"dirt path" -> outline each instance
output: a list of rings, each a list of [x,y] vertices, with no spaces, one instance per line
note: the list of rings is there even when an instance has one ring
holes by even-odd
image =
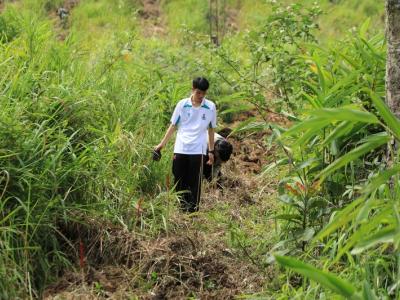
[[[274,178],[267,179],[259,177],[262,165],[273,159],[274,148],[268,150],[265,145],[265,134],[249,135],[242,134],[228,139],[234,144],[234,154],[231,160],[223,166],[222,190],[213,184],[205,183],[202,197],[200,213],[192,216],[177,212],[171,215],[168,221],[170,230],[154,238],[143,236],[140,231],[129,232],[112,225],[106,225],[98,220],[86,220],[87,228],[63,228],[66,237],[84,233],[83,238],[87,254],[85,267],[80,271],[66,273],[61,279],[46,290],[44,299],[122,299],[134,295],[142,299],[187,299],[190,295],[203,299],[232,299],[239,294],[251,294],[262,291],[265,284],[273,278],[273,272],[264,272],[252,256],[254,252],[251,246],[235,244],[232,228],[242,228],[244,234],[247,231],[257,239],[266,239],[273,225],[265,216],[274,208],[275,203],[268,200],[274,193]],[[258,233],[247,223],[252,223],[264,226]]]

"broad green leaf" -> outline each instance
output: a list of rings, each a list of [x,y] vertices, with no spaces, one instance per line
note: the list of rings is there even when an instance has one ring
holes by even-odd
[[[386,53],[384,52],[379,53],[368,41],[367,42],[365,38],[361,38],[361,42],[370,50],[372,57],[375,58],[370,60],[375,62],[379,61],[384,62],[386,58]]]
[[[318,98],[311,96],[305,93],[303,93],[304,96],[308,101],[314,108],[322,108],[322,104],[319,102]]]
[[[294,199],[290,196],[286,194],[285,194],[278,196],[278,200],[288,205],[291,205],[295,203]]]
[[[399,141],[400,139],[400,122],[397,118],[390,110],[384,102],[371,90],[367,89],[367,90],[370,94],[373,103],[377,110],[378,110],[380,115],[385,122],[385,123],[396,137]]]
[[[320,97],[312,95],[306,93],[302,93],[306,99],[314,108],[322,108],[323,106],[320,100]],[[304,84],[307,85],[317,96],[319,93],[318,89],[317,91],[317,86],[307,81],[303,81]]]
[[[302,162],[297,165],[296,164],[296,169],[299,170],[309,167],[317,163],[317,164],[321,163],[321,159],[320,158],[316,158],[314,157]]]
[[[310,241],[313,237],[315,233],[315,230],[312,228],[309,227],[305,229],[301,234],[299,240],[302,241]]]
[[[300,137],[294,142],[293,147],[301,146],[299,147],[301,147],[309,142],[309,140],[318,135],[319,132],[320,134],[321,128],[317,127],[315,127],[308,130]]]
[[[252,121],[255,119],[253,118],[252,117],[250,122],[244,121],[247,123],[242,123],[236,128],[235,128],[233,132],[244,132],[246,131],[251,132],[255,132],[264,131],[268,129],[269,128],[269,124],[264,122],[258,122]]]
[[[326,72],[323,72],[323,71],[317,62],[315,62],[315,64],[317,68],[318,73],[317,73],[319,81],[320,86],[322,90],[323,94],[325,94],[326,88],[326,83],[325,76]]]
[[[239,105],[235,105],[235,106],[222,111],[222,112],[219,113],[222,115],[230,113],[238,113],[248,111],[252,109],[253,107],[249,105],[243,104],[237,104]]]
[[[368,249],[381,243],[393,243],[395,235],[396,235],[396,228],[393,226],[389,226],[369,236],[357,244],[355,248],[351,251],[351,254],[356,255],[354,254],[359,254]]]
[[[375,115],[371,113],[364,111],[354,109],[344,108],[327,108],[323,109],[319,109],[308,112],[315,117],[329,120],[332,123],[336,121],[349,121],[354,122],[375,123],[379,123],[379,121]]]
[[[380,134],[375,134],[368,137],[363,144],[357,147],[344,155],[333,162],[326,168],[319,173],[316,177],[324,180],[327,176],[331,174],[335,171],[343,167],[349,163],[355,160],[374,149],[375,149],[388,142],[391,138],[385,133],[378,133]]]
[[[400,173],[400,164],[397,164],[392,168],[384,171],[378,174],[366,187],[364,192],[367,196],[368,195],[377,190],[381,185],[386,183],[389,182],[390,178],[395,175],[399,173]]]
[[[373,291],[370,286],[368,282],[369,281],[364,281],[363,288],[362,298],[365,300],[376,300],[378,299]]]
[[[325,208],[329,205],[328,204],[327,200],[323,199],[324,198],[318,199],[319,198],[315,199],[313,198],[309,200],[311,201],[310,202],[308,206],[308,209],[319,208]]]
[[[358,223],[351,226],[351,228],[357,228],[353,234],[348,237],[344,246],[339,250],[334,262],[338,262],[341,257],[345,254],[364,237],[374,230],[379,227],[382,222],[387,216],[387,215],[391,213],[390,209],[385,209],[379,213],[366,223],[362,224],[362,225],[357,227]],[[379,203],[378,201],[374,203]]]
[[[353,127],[354,125],[352,122],[348,121],[342,121],[325,139],[322,144],[325,145],[329,144],[331,141],[349,133]]]
[[[285,165],[289,164],[289,159],[287,158],[283,158],[267,166],[263,171],[261,175],[265,175],[270,171],[278,166]]]
[[[244,127],[245,129],[248,126],[248,125],[253,123],[253,121],[254,123],[256,119],[255,117],[251,117],[246,120],[242,122],[237,126],[234,128],[231,134],[234,133],[242,131]],[[245,130],[244,128],[244,132]]]
[[[237,102],[245,99],[244,93],[240,92],[236,92],[236,93],[231,94],[224,96],[223,96],[218,99],[218,103],[220,104],[225,103],[235,103]],[[175,99],[174,97],[173,99]]]
[[[317,282],[323,286],[333,291],[338,294],[348,298],[358,299],[355,295],[356,291],[355,287],[350,283],[342,279],[331,273],[324,271],[318,269],[310,265],[293,258],[284,256],[274,255],[278,263],[285,267],[287,267]]]
[[[359,34],[363,39],[366,39],[366,35],[369,28],[371,19],[369,18],[368,17],[360,27]]]
[[[305,120],[293,126],[288,130],[284,133],[283,132],[282,137],[287,136],[294,135],[307,130],[317,128],[318,130],[321,129],[326,126],[330,123],[330,121],[322,118],[311,118],[306,120]]]
[[[315,238],[315,240],[320,240],[325,237],[329,235],[349,222],[353,219],[359,205],[365,201],[365,197],[361,197],[359,198],[348,205],[343,209],[337,213],[327,225],[319,232]]]

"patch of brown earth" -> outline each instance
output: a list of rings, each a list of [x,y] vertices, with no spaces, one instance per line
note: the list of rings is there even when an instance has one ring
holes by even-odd
[[[140,19],[141,26],[143,35],[147,37],[159,36],[165,34],[165,27],[164,20],[161,13],[161,0],[141,0],[141,8],[138,12]]]
[[[273,161],[276,149],[275,146],[268,148],[265,142],[266,137],[266,133],[259,133],[254,135],[237,137],[232,136],[227,138],[233,145],[234,150],[230,160],[221,167],[222,176],[210,184],[205,184],[205,192],[202,198],[202,204],[208,209],[212,209],[216,203],[229,201],[230,203],[234,202],[236,207],[258,204],[266,193],[274,193],[274,190],[268,186],[263,187],[264,183],[263,178],[259,177],[263,167],[267,164]]]
[[[275,160],[276,146],[267,144],[267,140],[272,131],[268,130],[253,132],[242,132],[233,134],[225,128],[221,130],[223,135],[227,135],[227,140],[233,144],[233,151],[232,158],[227,165],[231,169],[233,174],[240,174],[247,177],[249,173],[258,174],[261,172],[263,166]],[[267,116],[267,121],[281,126],[285,126],[288,124],[288,120],[279,114],[269,113]],[[242,113],[235,118],[235,122],[233,123],[233,127],[237,126],[240,123],[256,116],[258,112],[252,111]]]
[[[245,205],[253,205],[259,203],[263,196],[275,193],[275,183],[272,177],[265,180],[265,176],[263,177],[259,176],[265,166],[277,160],[276,153],[278,149],[276,145],[268,145],[267,141],[271,131],[269,130],[251,133],[232,133],[232,129],[228,128],[223,128],[218,132],[223,136],[233,145],[233,152],[229,161],[222,166],[222,177],[208,185],[205,186],[205,192],[202,198],[202,203],[211,210],[216,202],[234,201],[238,207]],[[291,123],[284,116],[271,112],[267,114],[267,120],[272,123],[285,127]],[[232,127],[234,128],[242,122],[257,116],[257,111],[247,111],[236,116]],[[238,215],[233,211],[233,218]]]
[[[70,253],[69,257],[70,261],[76,261],[76,265],[104,265],[113,264],[131,266],[140,255],[137,251],[139,241],[137,237],[132,233],[108,222],[78,213],[70,213],[70,217],[75,220],[80,220],[79,222],[67,223],[61,222],[58,226],[58,230],[61,234],[60,243],[65,250],[65,253]]]
[[[81,269],[77,262],[77,271],[66,273],[56,282],[47,288],[44,294],[44,299],[102,299],[106,298],[119,299],[135,295],[141,299],[186,299],[191,296],[203,299],[232,299],[238,294],[258,290],[263,285],[263,279],[253,266],[236,260],[229,249],[220,242],[219,236],[212,237],[208,234],[189,229],[188,223],[194,222],[186,215],[180,215],[181,229],[176,233],[154,239],[128,232],[111,225],[107,225],[99,220],[85,220],[85,225],[74,225],[62,228],[65,238],[75,237],[70,242],[75,250],[70,253],[79,257],[79,240],[85,244],[85,264]]]

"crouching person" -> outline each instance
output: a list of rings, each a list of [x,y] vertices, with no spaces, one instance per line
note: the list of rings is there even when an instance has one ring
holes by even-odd
[[[203,174],[205,178],[209,181],[213,179],[217,179],[218,186],[221,187],[220,183],[221,175],[222,177],[221,168],[222,164],[228,161],[232,153],[233,149],[232,144],[229,142],[222,136],[215,132],[214,137],[214,161],[212,165],[208,164],[203,164]],[[208,150],[207,155],[211,152]],[[208,147],[209,149],[212,147]]]

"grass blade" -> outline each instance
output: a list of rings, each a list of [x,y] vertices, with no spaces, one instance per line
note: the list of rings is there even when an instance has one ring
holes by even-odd
[[[316,117],[330,120],[330,122],[341,121],[363,122],[366,123],[379,123],[379,121],[375,115],[371,113],[364,111],[354,109],[342,108],[328,108],[324,109],[313,110],[309,113]]]
[[[301,274],[306,277],[319,283],[323,286],[347,298],[358,299],[354,297],[356,290],[354,286],[350,283],[328,272],[323,271],[316,268],[310,265],[290,257],[275,255],[275,257],[279,264],[285,267],[287,267]]]
[[[357,147],[341,157],[336,160],[318,174],[316,178],[320,178],[323,180],[329,175],[335,171],[343,167],[349,163],[357,159],[363,155],[380,146],[388,142],[390,138],[385,132],[373,135],[372,135],[367,138],[363,144]]]
[[[356,255],[354,254],[359,254],[368,249],[381,243],[393,243],[396,234],[396,230],[395,226],[389,226],[369,236],[363,240],[359,242],[356,246],[351,252],[351,254]]]
[[[396,117],[390,110],[386,104],[371,90],[367,90],[370,94],[371,99],[383,120],[385,121],[385,123],[396,137],[399,141],[400,139],[400,122]]]

